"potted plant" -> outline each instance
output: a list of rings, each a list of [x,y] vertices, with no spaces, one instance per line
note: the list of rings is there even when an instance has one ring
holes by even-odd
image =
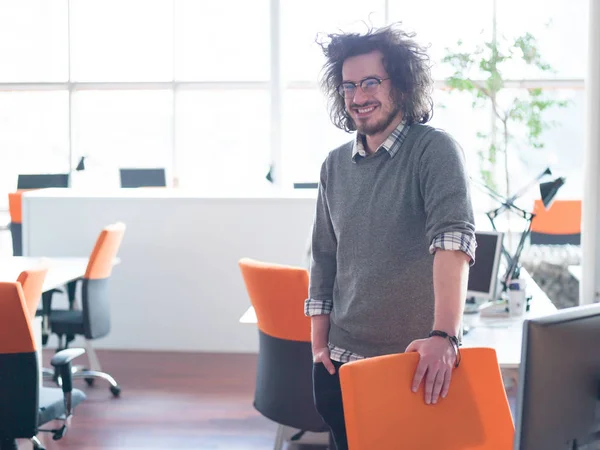
[[[526,82],[523,89],[508,89],[503,73],[508,65],[519,65],[525,69],[535,68],[539,73],[554,72],[553,68],[542,59],[536,39],[532,34],[526,33],[513,39],[509,39],[503,36],[497,37],[495,19],[491,39],[469,48],[460,40],[454,49],[446,48],[446,54],[442,61],[453,69],[453,73],[446,81],[450,91],[468,92],[473,95],[473,108],[491,107],[493,116],[491,130],[486,133],[478,131],[477,136],[482,140],[482,146],[478,152],[481,179],[489,187],[509,198],[512,192],[509,158],[511,148],[518,138],[514,131],[518,130],[524,136],[527,146],[533,149],[540,149],[544,147],[542,136],[544,130],[556,124],[544,120],[545,113],[552,107],[566,107],[568,102],[551,98],[541,87],[527,87]]]

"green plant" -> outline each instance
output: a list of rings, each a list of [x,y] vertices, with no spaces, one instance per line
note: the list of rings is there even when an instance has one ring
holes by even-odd
[[[476,45],[474,49],[468,49],[461,40],[455,49],[446,48],[446,54],[442,61],[452,67],[454,72],[446,81],[450,91],[466,91],[473,94],[473,108],[480,108],[491,105],[493,117],[490,133],[477,132],[477,136],[482,140],[482,147],[479,151],[480,174],[484,182],[498,193],[501,189],[508,198],[511,194],[509,159],[510,148],[516,139],[513,129],[524,129],[526,142],[530,148],[539,149],[544,147],[542,136],[544,130],[556,124],[544,120],[544,114],[552,107],[566,107],[568,102],[554,99],[546,94],[542,88],[508,89],[503,74],[504,68],[511,64],[520,66],[527,70],[534,69],[540,73],[547,72],[554,72],[553,68],[542,60],[536,39],[532,34],[528,33],[511,40],[504,37],[497,38],[495,22],[491,40]],[[502,167],[498,170],[499,155],[503,161]],[[497,176],[502,175],[502,186],[498,183]]]

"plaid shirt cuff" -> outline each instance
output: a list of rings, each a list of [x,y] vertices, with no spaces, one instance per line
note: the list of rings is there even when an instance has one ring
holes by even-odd
[[[434,254],[437,249],[446,250],[462,251],[470,257],[470,265],[472,266],[475,262],[475,250],[477,245],[475,237],[474,237],[469,234],[461,232],[444,232],[435,237],[429,249],[430,253]]]
[[[364,357],[349,351],[335,346],[330,343],[328,345],[330,352],[330,359],[338,362],[343,363],[364,359]]]
[[[312,316],[317,315],[330,314],[333,308],[333,302],[331,299],[323,300],[319,300],[310,298],[305,301],[304,308],[304,312],[306,316]]]

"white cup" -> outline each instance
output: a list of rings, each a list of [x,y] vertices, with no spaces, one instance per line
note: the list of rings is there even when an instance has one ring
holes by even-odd
[[[526,309],[526,304],[527,300],[526,291],[525,280],[519,279],[514,280],[510,280],[509,285],[508,294],[508,298],[509,314],[516,317],[521,316],[525,313]]]

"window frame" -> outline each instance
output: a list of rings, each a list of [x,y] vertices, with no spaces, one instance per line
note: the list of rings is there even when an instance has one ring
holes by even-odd
[[[68,149],[68,160],[65,165],[73,172],[80,156],[78,149],[73,149],[72,102],[74,93],[86,90],[171,90],[173,99],[171,123],[172,128],[171,161],[172,185],[178,186],[179,174],[177,163],[178,154],[176,128],[177,94],[180,90],[228,89],[251,89],[268,90],[270,101],[270,154],[272,163],[271,174],[275,193],[293,189],[294,183],[312,181],[295,179],[293,169],[287,168],[283,165],[285,150],[282,146],[283,121],[282,116],[284,91],[288,89],[298,89],[319,90],[318,82],[293,81],[285,82],[282,77],[281,18],[282,0],[270,0],[269,7],[270,38],[269,47],[271,65],[269,81],[184,81],[144,82],[71,82],[71,35],[69,31],[68,51],[68,80],[64,82],[0,82],[0,91],[37,91],[54,90],[69,92]],[[584,89],[585,85],[584,78],[578,79],[540,79],[506,80],[506,86],[520,88],[571,89]],[[390,1],[386,0],[384,15],[386,23],[389,23]],[[435,80],[435,89],[446,89],[447,85],[444,80]],[[69,30],[71,29],[70,17],[71,1],[69,0],[67,8]],[[177,0],[173,0],[174,7]]]

